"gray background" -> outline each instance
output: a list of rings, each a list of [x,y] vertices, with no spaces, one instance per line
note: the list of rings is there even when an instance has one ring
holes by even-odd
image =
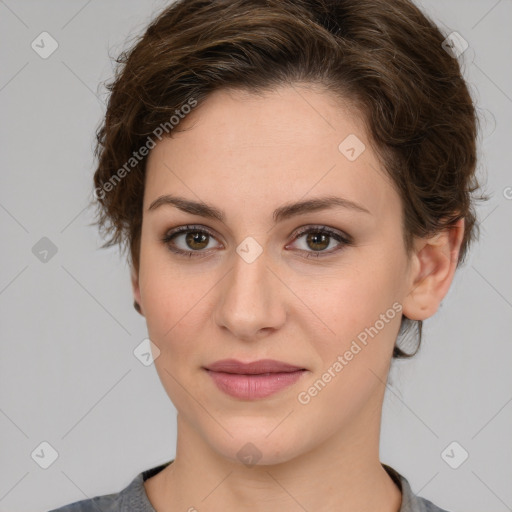
[[[105,91],[99,84],[113,73],[109,55],[117,55],[129,37],[139,32],[166,3],[161,1],[54,1],[0,0],[0,49],[1,161],[0,215],[2,238],[0,290],[1,324],[0,391],[0,512],[42,511],[87,497],[119,491],[139,472],[175,457],[175,410],[164,391],[153,366],[145,367],[132,352],[147,335],[145,320],[133,310],[128,269],[116,249],[99,250],[101,239],[92,225],[92,212],[86,209],[92,188],[94,131],[104,112]],[[461,58],[482,118],[479,172],[492,198],[478,210],[482,236],[471,252],[436,316],[426,321],[423,349],[412,361],[394,363],[385,399],[380,458],[408,477],[414,491],[453,512],[503,512],[512,509],[512,381],[510,368],[512,315],[511,239],[512,195],[511,151],[512,131],[511,0],[424,0],[421,4],[447,34],[456,29],[471,45]],[[60,46],[48,59],[42,59],[31,47],[31,43],[42,31],[48,31]],[[456,470],[449,467],[440,454],[454,440],[469,452],[469,458]],[[46,440],[59,454],[55,462],[44,470],[30,456]],[[45,264],[31,250],[43,236],[49,238],[58,250]]]

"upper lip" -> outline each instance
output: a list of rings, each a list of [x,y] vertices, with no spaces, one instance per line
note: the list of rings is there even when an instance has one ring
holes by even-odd
[[[205,367],[206,369],[211,371],[238,374],[254,374],[292,372],[305,369],[281,361],[266,359],[259,360],[246,363],[233,359],[223,359],[215,362]]]

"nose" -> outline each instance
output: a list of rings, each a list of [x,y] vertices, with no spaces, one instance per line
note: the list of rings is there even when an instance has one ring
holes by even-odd
[[[247,341],[255,340],[266,334],[267,335],[279,329],[286,320],[285,287],[274,274],[275,270],[269,268],[265,251],[253,261],[249,263],[237,253],[233,256],[234,261],[232,269],[222,281],[216,306],[215,315],[216,323],[223,329],[227,329],[235,338]]]

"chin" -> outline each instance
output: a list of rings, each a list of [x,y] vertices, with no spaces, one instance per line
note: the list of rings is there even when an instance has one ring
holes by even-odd
[[[229,424],[225,426],[233,436],[219,434],[206,440],[218,454],[230,461],[249,468],[256,466],[278,465],[288,462],[307,450],[304,433],[295,433],[290,431],[290,426],[279,425],[276,430],[279,421],[266,422],[258,424],[253,418],[249,427],[246,422],[237,422],[236,428]]]

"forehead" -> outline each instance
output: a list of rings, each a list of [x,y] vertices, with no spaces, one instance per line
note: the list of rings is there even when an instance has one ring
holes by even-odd
[[[330,194],[339,195],[363,204],[377,216],[389,210],[398,198],[370,145],[363,120],[354,109],[330,93],[309,87],[288,86],[258,95],[246,91],[230,90],[216,91],[179,123],[171,137],[163,138],[150,153],[147,164],[144,209],[160,194],[173,192],[195,200],[200,199],[216,203],[227,210],[236,204],[247,209],[269,208],[301,198]]]

